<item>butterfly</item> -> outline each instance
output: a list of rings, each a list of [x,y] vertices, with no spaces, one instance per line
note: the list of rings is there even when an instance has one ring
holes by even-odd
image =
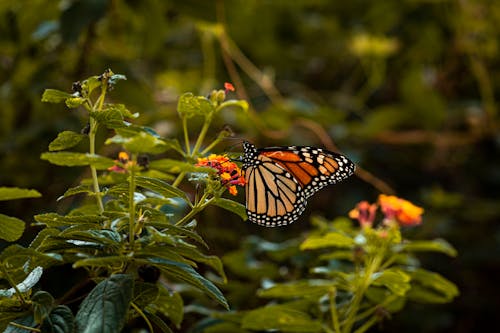
[[[260,225],[268,227],[284,226],[297,220],[306,208],[308,198],[327,185],[337,183],[349,177],[354,173],[355,165],[345,156],[319,148],[303,146],[270,147],[258,149],[251,143],[244,141],[243,145],[244,153],[242,157],[243,163],[242,167],[246,183],[245,189],[246,193],[246,210],[249,220]]]

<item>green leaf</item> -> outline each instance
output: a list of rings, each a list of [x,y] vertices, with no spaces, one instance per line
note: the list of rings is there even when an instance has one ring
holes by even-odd
[[[117,110],[121,114],[123,118],[137,118],[139,115],[139,113],[133,113],[129,110],[127,108],[124,104],[105,104],[104,106],[104,110]]]
[[[41,159],[46,160],[53,164],[61,166],[86,166],[90,165],[94,166],[97,170],[103,170],[108,168],[114,165],[116,163],[114,161],[106,157],[101,156],[94,154],[85,153],[63,152],[48,152],[41,155]]]
[[[309,315],[301,311],[289,308],[284,305],[276,305],[274,306],[268,306],[250,311],[243,317],[242,326],[244,329],[259,330],[278,330],[284,332],[298,332],[302,333],[311,332],[322,332],[322,326],[320,322],[312,320]]]
[[[159,332],[166,333],[174,333],[163,320],[158,316],[153,313],[149,312],[150,311],[145,311],[145,313],[150,321],[154,324],[159,328]]]
[[[242,218],[243,220],[247,220],[248,219],[245,206],[235,201],[228,199],[222,198],[218,198],[213,201],[213,204],[236,214]]]
[[[59,133],[56,139],[53,140],[49,145],[49,151],[59,151],[74,147],[80,143],[86,136],[82,134],[71,131],[64,131]]]
[[[100,124],[105,126],[110,129],[114,129],[123,127],[127,126],[120,111],[114,108],[109,108],[111,109],[107,109],[100,111],[96,111],[90,112],[90,116],[96,120]]]
[[[69,188],[63,195],[56,199],[59,201],[70,196],[83,193],[89,194],[93,194],[94,193],[88,185],[81,185],[71,188]]]
[[[170,292],[163,287],[160,287],[158,296],[152,303],[148,305],[146,309],[154,313],[160,313],[165,316],[169,318],[175,326],[179,329],[182,322],[184,314],[184,306],[182,298],[178,292]]]
[[[248,102],[244,100],[228,100],[224,102],[217,108],[220,110],[227,107],[232,107],[234,106],[242,109],[242,111],[247,112],[249,107]]]
[[[315,280],[311,279],[309,280],[295,281],[293,282],[275,285],[267,289],[257,291],[259,297],[274,298],[285,298],[308,297],[317,297],[326,294],[333,287],[335,287],[335,283],[329,280]]]
[[[0,187],[0,201],[19,199],[26,198],[36,198],[41,197],[41,195],[38,191],[31,189],[25,189],[13,187]]]
[[[197,115],[207,116],[216,110],[215,109],[209,100],[203,96],[195,96],[191,93],[184,93],[179,99],[177,109],[180,116],[183,117],[190,118]]]
[[[190,266],[186,264],[160,258],[151,258],[147,260],[157,267],[168,276],[169,276],[192,285],[193,286],[198,288],[208,294],[212,298],[229,310],[229,306],[222,292],[210,281],[205,278],[197,272]]]
[[[93,289],[80,305],[80,308],[76,316],[76,325],[78,333],[91,333],[95,332],[106,333],[115,333],[120,332],[126,322],[129,306],[132,296],[134,285],[132,276],[127,274],[116,274],[101,282]]]
[[[453,247],[453,246],[443,239],[437,239],[433,240],[425,241],[426,240],[418,241],[413,241],[406,243],[398,244],[396,249],[398,250],[410,252],[422,252],[424,251],[439,252],[443,253],[452,257],[454,257],[457,255],[457,251]]]
[[[225,274],[222,262],[219,257],[211,255],[206,255],[200,252],[196,247],[192,246],[187,246],[180,244],[174,249],[177,253],[187,258],[194,260],[194,261],[203,263],[209,266],[215,270],[223,279],[224,283],[228,282]]]
[[[35,215],[34,219],[39,223],[47,225],[45,226],[54,227],[65,226],[77,224],[93,224],[100,225],[105,222],[108,218],[104,216],[96,215],[69,215],[65,216],[54,213],[48,213],[44,214]]]
[[[70,308],[64,305],[59,305],[53,309],[43,322],[40,328],[41,332],[54,333],[73,333],[75,328],[75,320]]]
[[[107,256],[105,257],[89,258],[78,260],[73,264],[73,268],[88,267],[115,267],[117,268],[122,267],[127,264],[130,260],[130,258],[125,256]]]
[[[43,102],[56,103],[60,103],[65,101],[66,99],[74,97],[70,94],[69,93],[54,89],[46,89],[43,94],[42,97],[41,101]]]
[[[22,312],[18,314],[17,319],[11,321],[26,327],[36,328],[37,324],[31,314],[26,315],[22,317],[23,313]],[[30,333],[33,332],[13,325],[8,325],[4,332],[2,333]],[[0,322],[4,319],[3,316],[0,316]]]
[[[407,273],[409,273],[412,281],[412,289],[407,293],[407,297],[411,300],[423,303],[446,303],[451,301],[451,300],[459,295],[459,291],[456,285],[439,274],[422,269],[416,269]]]
[[[5,240],[9,242],[13,242],[19,239],[22,235],[24,231],[25,227],[25,222],[17,218],[8,216],[0,213],[0,238]]]
[[[167,198],[177,197],[181,198],[187,202],[189,202],[189,199],[185,193],[181,190],[173,186],[162,180],[154,178],[139,176],[136,179],[136,185],[147,189],[157,193]]]
[[[305,250],[322,248],[333,247],[347,248],[351,248],[355,245],[355,241],[350,237],[344,234],[337,232],[330,232],[322,236],[315,235],[309,236],[300,246],[300,250]]]
[[[161,159],[155,160],[150,162],[150,168],[157,169],[165,172],[177,174],[181,172],[201,172],[205,173],[212,172],[213,169],[205,167],[198,167],[191,163],[170,159]]]
[[[132,302],[140,308],[142,309],[151,303],[153,303],[159,296],[159,288],[155,283],[136,282],[134,288],[134,294],[133,292]]]
[[[37,322],[41,322],[48,316],[54,305],[54,299],[52,295],[47,292],[43,291],[38,291],[32,296],[31,301],[32,299],[34,317]]]
[[[371,286],[367,290],[365,294],[368,300],[369,300],[374,304],[383,304],[383,309],[392,313],[398,312],[402,310],[406,304],[406,296],[402,297],[397,296],[393,294],[385,288]]]
[[[384,271],[376,273],[372,275],[372,284],[375,286],[383,286],[389,289],[390,291],[399,296],[404,296],[410,288],[410,276],[404,272],[398,269],[389,269]]]
[[[163,140],[147,132],[142,131],[133,136],[127,137],[118,134],[113,137],[106,140],[106,144],[118,144],[123,146],[126,150],[136,154],[140,153],[144,153],[157,154],[164,152],[170,148]]]

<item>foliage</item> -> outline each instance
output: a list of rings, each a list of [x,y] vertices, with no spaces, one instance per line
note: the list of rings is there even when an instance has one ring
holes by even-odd
[[[416,254],[420,252],[438,252],[456,257],[456,250],[443,239],[410,241],[402,237],[401,228],[408,224],[386,209],[381,195],[381,208],[384,213],[383,221],[374,227],[374,214],[371,219],[358,218],[361,227],[354,227],[350,221],[344,218],[327,221],[321,218],[313,219],[313,230],[303,237],[280,244],[274,244],[255,239],[252,246],[247,247],[244,257],[253,258],[244,262],[238,254],[229,254],[224,258],[227,266],[237,274],[243,272],[248,279],[258,283],[264,277],[268,277],[256,294],[260,297],[267,300],[268,304],[250,310],[230,313],[215,312],[211,315],[217,319],[207,331],[217,332],[219,328],[230,326],[234,332],[246,331],[275,330],[283,332],[364,332],[402,310],[408,302],[417,302],[425,304],[437,304],[449,302],[458,296],[458,289],[454,284],[438,274],[422,268]],[[276,272],[285,260],[288,264],[286,274],[262,274],[262,268],[267,265]],[[400,213],[411,213],[407,206]],[[266,261],[256,259],[265,256]],[[357,216],[365,216],[366,211]],[[397,208],[392,204],[391,209]]]
[[[245,110],[246,104],[240,101],[225,100],[225,91],[214,91],[209,98],[184,94],[179,100],[179,115],[185,128],[186,150],[175,140],[164,140],[150,128],[134,125],[124,120],[138,117],[123,105],[106,102],[107,93],[124,77],[108,70],[99,76],[94,76],[74,84],[72,94],[52,89],[46,90],[41,100],[52,103],[65,103],[68,108],[83,107],[89,114],[88,132],[83,134],[63,130],[49,146],[51,152],[43,153],[41,158],[60,166],[84,166],[90,169],[91,179],[84,179],[78,186],[68,189],[60,199],[65,200],[77,195],[88,198],[64,215],[46,213],[35,215],[36,224],[45,226],[27,248],[17,245],[8,246],[1,254],[1,277],[10,283],[11,289],[1,290],[1,330],[10,326],[39,328],[43,331],[72,332],[118,332],[133,318],[142,317],[151,331],[154,324],[170,331],[168,320],[179,327],[183,316],[182,300],[176,286],[184,284],[202,292],[224,307],[229,306],[223,294],[215,284],[197,271],[200,264],[211,267],[224,282],[226,278],[220,259],[203,253],[201,247],[206,247],[204,240],[196,233],[194,216],[212,203],[232,211],[241,211],[240,204],[220,197],[227,189],[207,167],[193,167],[194,160],[225,137],[224,133],[201,152],[204,137],[213,117],[229,106],[237,105]],[[86,278],[98,283],[83,300],[75,317],[67,305],[56,303],[51,293],[34,289],[44,270],[70,263],[74,269],[82,268],[88,273]],[[123,147],[129,153],[121,152],[117,161],[96,154],[95,138],[99,129],[115,133],[106,143]],[[191,173],[191,182],[207,184],[201,196],[196,195],[194,201],[177,186]],[[204,117],[204,126],[191,149],[187,130],[191,117]],[[39,196],[37,191],[2,188],[0,192],[5,199]],[[173,149],[181,160],[158,159],[152,164],[145,157],[165,152]],[[89,153],[82,153],[68,151],[82,141],[88,141]],[[14,241],[14,223],[12,228],[5,228],[2,234]],[[165,170],[165,162],[177,162],[174,170]],[[181,217],[175,218],[171,211],[179,211]],[[24,324],[31,317],[34,323],[28,325]],[[176,178],[171,185],[164,180]],[[161,272],[161,283],[156,283]]]
[[[210,247],[210,254],[232,260],[252,261],[264,281],[297,266],[299,262],[270,262],[243,255],[255,244],[289,244],[311,226],[304,222],[311,213],[319,212],[328,219],[344,214],[361,198],[373,199],[380,193],[395,193],[427,208],[423,226],[406,230],[405,237],[413,239],[447,238],[461,254],[454,259],[422,253],[419,257],[424,267],[448,277],[459,285],[461,294],[452,304],[431,306],[409,303],[403,312],[373,331],[414,332],[484,331],[494,326],[499,299],[491,296],[498,294],[500,187],[500,146],[498,136],[499,36],[500,2],[486,0],[466,1],[301,1],[182,1],[36,0],[22,6],[18,0],[5,0],[0,2],[0,99],[0,186],[38,189],[42,198],[1,201],[0,212],[26,222],[26,231],[17,242],[26,248],[42,227],[30,225],[34,215],[56,211],[61,216],[80,206],[83,195],[93,193],[88,167],[59,167],[37,158],[58,135],[71,128],[49,147],[49,153],[88,153],[87,124],[90,115],[80,107],[68,112],[64,102],[49,108],[39,100],[46,87],[70,87],[73,82],[110,67],[127,76],[112,93],[113,100],[125,104],[132,114],[140,112],[141,118],[125,118],[136,125],[153,128],[171,148],[162,154],[161,162],[150,161],[150,166],[165,173],[162,181],[172,184],[180,167],[195,172],[193,164],[178,159],[176,142],[165,138],[182,138],[184,129],[178,124],[177,99],[186,90],[204,96],[227,80],[235,83],[237,97],[249,103],[248,113],[223,112],[214,118],[205,138],[215,139],[219,129],[228,124],[236,135],[264,146],[301,144],[341,150],[357,164],[358,171],[351,181],[328,188],[311,200],[302,220],[286,229],[270,230],[244,223],[235,214],[221,215],[219,208],[204,209],[196,232]],[[224,294],[233,309],[251,309],[263,305],[264,300],[254,296],[253,290],[260,287],[260,278],[250,283],[244,274],[229,272]],[[54,294],[60,289],[68,290],[80,281],[70,279],[68,264],[45,269],[39,287]],[[197,313],[191,299],[209,306],[194,289],[182,289],[187,308],[181,330],[205,315]],[[104,145],[108,132],[99,131],[96,136],[96,154],[115,159],[115,145]],[[196,140],[204,118],[195,116],[189,120],[189,138]],[[170,218],[175,221],[182,217],[183,199],[171,199]],[[124,175],[98,176],[103,189]],[[193,200],[196,188],[181,182],[181,190]],[[93,157],[74,155],[76,163],[90,163]],[[23,223],[16,220],[13,238],[19,237]],[[180,305],[178,292],[169,298],[174,309]],[[32,317],[17,321],[33,327]],[[0,289],[13,288],[6,281],[0,280]],[[67,142],[74,143],[83,138],[76,146],[64,148]],[[9,246],[2,238],[0,248]],[[15,283],[29,274],[28,269]],[[43,262],[54,258],[40,257]]]

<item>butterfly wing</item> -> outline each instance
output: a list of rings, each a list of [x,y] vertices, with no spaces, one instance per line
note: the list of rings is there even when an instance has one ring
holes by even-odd
[[[306,199],[325,186],[339,182],[347,178],[354,173],[355,165],[348,159],[342,155],[318,148],[293,146],[287,147],[270,147],[257,150],[254,145],[244,141],[243,167],[247,184],[246,189],[246,201],[247,215],[252,222],[271,227],[289,224],[298,219],[305,209],[307,203]]]
[[[305,209],[306,203],[303,189],[296,179],[284,168],[266,156],[260,155],[256,157],[256,163],[245,168],[246,192],[246,205],[248,217],[251,221],[260,225],[271,227],[285,225],[291,223],[296,220]]]
[[[328,151],[320,148],[290,146],[292,147],[265,148],[260,151],[260,154],[269,158],[279,165],[286,169],[300,184],[304,190],[304,195],[306,199],[310,197],[322,188],[328,185],[337,183],[347,178],[353,174],[355,169],[355,165],[343,155]]]

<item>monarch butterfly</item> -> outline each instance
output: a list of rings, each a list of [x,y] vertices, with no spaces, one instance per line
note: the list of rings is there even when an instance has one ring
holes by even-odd
[[[327,150],[306,146],[270,147],[258,149],[251,143],[243,141],[244,154],[242,158],[243,163],[242,167],[246,183],[246,209],[249,220],[262,226],[271,227],[287,225],[298,219],[305,209],[308,198],[327,185],[339,182],[347,178],[353,174],[355,169],[354,163],[344,156]]]

